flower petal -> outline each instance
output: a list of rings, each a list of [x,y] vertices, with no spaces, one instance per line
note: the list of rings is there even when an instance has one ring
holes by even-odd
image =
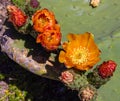
[[[59,55],[59,62],[64,63],[65,61],[65,52],[63,51],[61,51]]]
[[[69,41],[71,41],[76,40],[77,36],[76,34],[69,33],[67,37]]]
[[[59,62],[64,63],[65,63],[66,67],[68,68],[72,68],[74,66],[70,60],[68,56],[67,58],[66,55],[64,51],[61,51],[59,55]]]
[[[36,41],[36,43],[40,43],[41,41],[41,34],[38,34]]]

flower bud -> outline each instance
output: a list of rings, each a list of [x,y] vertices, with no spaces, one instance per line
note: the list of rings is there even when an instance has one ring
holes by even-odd
[[[30,6],[34,8],[37,8],[39,5],[39,1],[37,0],[30,0]]]
[[[97,95],[97,90],[94,86],[90,85],[87,85],[83,86],[80,90],[78,95],[80,99],[80,101],[94,101],[96,99]]]
[[[68,84],[72,82],[73,80],[73,74],[68,71],[65,71],[61,73],[60,80],[65,83]]]

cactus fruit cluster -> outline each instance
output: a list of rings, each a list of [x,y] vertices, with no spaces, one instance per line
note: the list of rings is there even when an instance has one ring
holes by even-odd
[[[78,91],[78,95],[81,101],[92,101],[96,99],[97,97],[97,89],[98,89],[103,85],[108,82],[111,78],[112,77],[117,65],[116,62],[110,59],[106,61],[102,60],[104,62],[99,65],[96,64],[101,60],[100,55],[103,54],[101,50],[97,45],[94,40],[95,37],[92,33],[88,32],[81,34],[76,34],[70,33],[67,35],[68,41],[62,42],[63,35],[61,29],[62,26],[59,24],[54,13],[50,10],[46,8],[41,9],[40,0],[12,0],[11,2],[5,5],[0,2],[1,7],[0,11],[5,10],[5,12],[4,13],[0,13],[0,17],[6,18],[1,21],[0,23],[0,28],[4,28],[0,31],[0,41],[1,51],[5,52],[10,58],[28,70],[38,75],[51,79],[58,80],[65,84],[69,89],[76,90]],[[94,7],[98,6],[98,4],[94,4],[95,0],[91,0],[91,2],[93,6]],[[101,2],[98,0],[98,1],[96,0],[97,3]]]

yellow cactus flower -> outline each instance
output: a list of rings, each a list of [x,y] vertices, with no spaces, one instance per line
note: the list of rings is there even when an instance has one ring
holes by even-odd
[[[59,56],[59,61],[60,63],[64,63],[67,68],[73,68],[71,67],[81,70],[88,70],[92,68],[100,59],[99,54],[100,56],[100,51],[94,41],[94,39],[93,34],[87,32],[83,34],[68,34],[68,42],[64,42],[62,46],[63,48],[62,52],[61,50]]]

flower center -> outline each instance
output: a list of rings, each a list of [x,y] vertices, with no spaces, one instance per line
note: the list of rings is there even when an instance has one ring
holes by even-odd
[[[89,52],[87,48],[79,46],[81,47],[73,49],[73,51],[70,57],[71,57],[73,63],[76,64],[82,64],[88,61]]]
[[[38,17],[39,20],[42,24],[43,25],[48,22],[49,22],[49,20],[46,15],[42,14],[43,15],[40,15],[39,19]]]

